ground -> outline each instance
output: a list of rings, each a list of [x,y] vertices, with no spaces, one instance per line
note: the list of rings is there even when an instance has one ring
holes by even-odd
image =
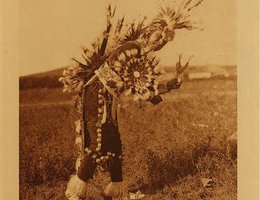
[[[127,107],[120,107],[119,122],[124,152],[124,181],[129,191],[134,192],[140,189],[146,196],[143,200],[166,199],[192,200],[202,199],[221,200],[235,200],[237,196],[237,163],[236,158],[231,158],[226,152],[226,139],[237,131],[236,78],[225,78],[215,79],[185,82],[180,90],[173,91],[163,96],[163,102],[155,106],[148,103],[130,103]],[[53,199],[61,200],[66,199],[64,195],[66,184],[71,174],[75,172],[76,149],[74,143],[75,137],[74,128],[75,113],[73,109],[72,95],[62,93],[62,88],[28,89],[20,90],[20,200],[39,200]],[[101,199],[100,193],[109,179],[106,173],[97,172],[96,179],[92,180],[88,192],[88,199]],[[203,186],[201,178],[208,178],[214,182],[208,187]]]

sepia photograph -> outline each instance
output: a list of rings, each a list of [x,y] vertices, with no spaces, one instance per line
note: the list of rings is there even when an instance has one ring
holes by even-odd
[[[19,87],[19,189],[20,199],[67,199],[71,200],[88,199],[145,199],[149,200],[158,199],[213,199],[218,200],[237,199],[237,80],[236,57],[236,1],[171,0],[167,1],[67,1],[35,1],[21,0],[19,5],[20,13],[20,47],[21,53]]]
[[[244,162],[239,156],[240,143],[245,142],[245,129],[241,124],[240,104],[242,98],[238,98],[243,76],[240,78],[238,66],[241,49],[237,42],[240,37],[238,23],[238,4],[236,0],[223,1],[197,0],[108,0],[93,1],[89,0],[54,0],[50,1],[28,0],[19,0],[16,5],[18,20],[18,34],[16,38],[18,46],[17,84],[18,88],[17,135],[12,136],[17,145],[17,174],[18,194],[20,200],[130,200],[138,199],[149,200],[200,200],[239,200],[239,168]],[[260,186],[250,175],[249,185]],[[252,113],[253,122],[259,123],[259,116]],[[258,137],[246,137],[255,141],[260,141]],[[249,118],[249,112],[242,116]],[[1,164],[1,177],[4,172]],[[7,145],[2,148],[6,153]],[[245,86],[250,81],[248,76]],[[255,101],[260,98],[256,94]],[[254,178],[259,177],[259,171]],[[5,154],[4,159],[10,158]],[[3,48],[7,56],[8,51]]]

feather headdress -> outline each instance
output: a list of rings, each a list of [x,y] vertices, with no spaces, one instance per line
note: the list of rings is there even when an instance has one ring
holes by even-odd
[[[163,48],[166,44],[174,39],[176,29],[186,29],[190,30],[196,28],[196,22],[191,20],[191,11],[203,2],[203,0],[182,0],[179,5],[175,4],[172,6],[161,7],[158,14],[149,24],[145,24],[145,17],[141,21],[132,23],[128,26],[124,24],[125,18],[118,19],[113,32],[111,31],[112,25],[111,19],[115,16],[115,9],[112,9],[110,5],[108,7],[107,22],[107,26],[104,32],[102,43],[99,39],[92,44],[92,49],[83,48],[84,53],[83,56],[85,63],[83,63],[75,59],[77,65],[66,70],[60,80],[64,85],[64,91],[80,91],[87,82],[92,79],[95,74],[95,70],[99,69],[106,61],[110,63],[117,57],[120,52],[133,49],[137,49],[138,51],[143,53],[143,55],[157,51]]]
[[[189,30],[197,27],[193,24],[196,24],[196,22],[190,20],[190,12],[195,8],[200,5],[203,1],[204,0],[183,0],[180,4],[179,6],[166,6],[165,8],[161,7],[157,16],[154,20],[151,26],[156,25],[160,25],[161,29],[167,26],[170,30],[180,29],[184,29],[184,28]]]

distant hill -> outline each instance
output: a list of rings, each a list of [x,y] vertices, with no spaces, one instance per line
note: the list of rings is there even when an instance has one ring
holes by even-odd
[[[62,82],[61,84],[58,80],[60,76],[61,78],[63,70],[67,67],[63,67],[63,68],[56,69],[51,71],[29,75],[19,77],[19,87],[20,89],[47,88],[55,88],[62,87]]]
[[[50,71],[25,76],[21,76],[19,79],[19,87],[21,90],[26,89],[49,88],[58,88],[62,87],[62,82],[61,84],[58,80],[62,75],[63,70],[68,67],[65,67],[61,68]],[[207,65],[205,66],[192,66],[188,67],[184,74],[184,77],[187,81],[189,76],[187,76],[191,73],[197,73],[208,72],[210,73],[212,77],[232,77],[236,76],[236,66],[234,65],[222,66],[211,65]],[[164,71],[168,73],[168,77],[172,77],[175,71],[175,67],[173,66],[166,66],[162,68],[164,69]]]

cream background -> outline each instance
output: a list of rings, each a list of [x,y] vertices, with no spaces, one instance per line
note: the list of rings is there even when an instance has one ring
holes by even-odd
[[[238,13],[237,17],[238,31],[237,47],[238,53],[237,57],[238,71],[238,123],[239,145],[239,200],[259,200],[259,117],[259,29],[258,0],[245,1],[243,0],[238,0]],[[19,66],[20,62],[19,58],[20,50],[18,45],[19,39],[18,29],[19,5],[19,0],[1,0],[1,34],[0,81],[0,137],[0,200],[13,200],[18,199],[18,150],[19,146],[18,139],[19,134],[18,125],[19,106],[18,103],[18,86]]]

